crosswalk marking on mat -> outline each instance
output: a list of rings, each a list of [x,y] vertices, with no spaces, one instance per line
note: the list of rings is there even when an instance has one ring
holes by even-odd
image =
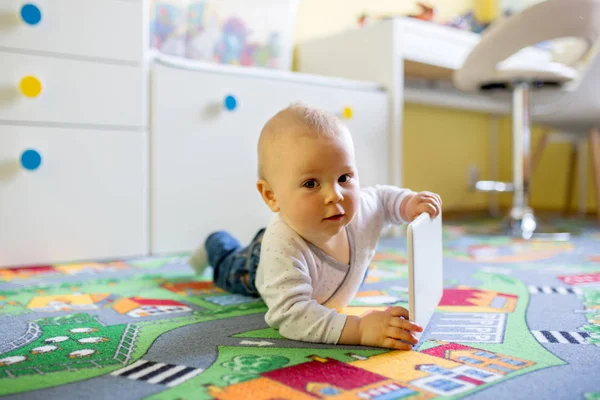
[[[554,331],[540,330],[538,331],[531,331],[536,338],[540,343],[553,343],[576,344],[587,344],[585,338],[590,337],[589,333],[585,332],[565,331]]]
[[[533,286],[529,285],[528,288],[530,294],[550,294],[573,295],[581,295],[582,293],[581,288],[563,287],[537,286]]]
[[[168,364],[146,360],[138,360],[138,361],[126,367],[111,373],[111,375],[123,377],[133,380],[143,381],[152,384],[159,384],[171,387],[176,386],[201,373],[204,369],[189,367],[181,365]]]

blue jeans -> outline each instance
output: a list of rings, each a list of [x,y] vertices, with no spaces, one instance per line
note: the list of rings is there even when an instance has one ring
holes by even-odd
[[[261,243],[265,228],[259,230],[251,242],[247,247],[243,248],[240,242],[227,232],[221,231],[213,233],[206,239],[205,246],[207,253],[209,264],[213,267],[214,271],[213,280],[216,286],[226,291],[231,293],[255,297],[260,296],[256,288],[255,281],[256,273],[260,257]]]

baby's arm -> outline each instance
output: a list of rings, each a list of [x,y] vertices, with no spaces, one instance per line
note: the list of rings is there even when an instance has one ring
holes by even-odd
[[[270,327],[278,328],[281,335],[290,339],[311,342],[336,344],[345,324],[346,316],[320,304],[317,300],[313,299],[313,284],[311,276],[317,276],[315,261],[305,241],[281,220],[269,225],[263,237],[259,264],[256,276],[256,286],[263,300],[269,308],[264,318]]]
[[[402,212],[402,206],[416,193],[411,190],[388,185],[376,185],[362,189],[363,210],[366,218],[373,217],[378,219],[382,217],[385,225],[391,224],[396,225],[411,222],[406,219]]]
[[[289,339],[318,343],[366,345],[399,349],[410,349],[412,345],[401,343],[398,339],[411,343],[418,342],[408,331],[420,331],[421,328],[409,322],[407,310],[400,307],[394,307],[384,311],[373,312],[360,317],[342,314],[321,304],[313,298],[313,284],[311,276],[320,276],[319,272],[315,270],[314,257],[302,239],[284,224],[281,223],[268,227],[263,238],[259,265],[256,277],[256,286],[268,308],[265,318],[270,327],[279,328],[280,334]],[[317,279],[328,279],[325,275]]]
[[[378,185],[374,187],[365,189],[368,197],[376,197],[379,201],[379,205],[383,207],[385,223],[398,224],[408,223],[412,221],[423,212],[428,212],[432,218],[438,215],[441,211],[442,204],[441,199],[437,194],[429,192],[414,192],[410,190],[386,185]]]
[[[311,342],[336,344],[345,324],[346,316],[322,305],[312,298],[312,282],[307,270],[301,265],[301,261],[289,254],[281,254],[277,257],[262,257],[266,252],[263,250],[261,255],[261,263],[257,272],[257,288],[268,308],[265,318],[267,323],[272,327],[278,328],[281,335],[289,339]]]
[[[409,331],[423,331],[420,327],[408,321],[408,311],[401,307],[393,307],[385,311],[376,311],[360,317],[342,314],[320,304],[312,298],[312,282],[301,253],[294,255],[288,247],[275,252],[263,250],[261,256],[261,264],[257,272],[257,287],[268,308],[265,318],[269,325],[279,329],[280,334],[289,339],[311,342],[338,344],[361,345],[408,350],[418,341]]]
[[[360,345],[389,348],[401,350],[409,350],[419,341],[410,331],[422,332],[422,328],[408,320],[408,311],[401,307],[392,307],[385,311],[376,311],[360,317],[342,314],[317,303],[311,296],[312,290],[310,283],[310,277],[304,275],[300,270],[295,274],[286,273],[276,275],[272,284],[259,286],[259,290],[269,309],[266,315],[267,322],[270,326],[279,327],[280,334],[289,339],[311,342],[338,344]]]

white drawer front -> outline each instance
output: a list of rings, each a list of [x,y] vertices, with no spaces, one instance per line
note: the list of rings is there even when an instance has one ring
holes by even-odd
[[[203,241],[208,234],[216,230],[227,230],[244,242],[249,241],[259,228],[265,226],[272,215],[255,188],[257,177],[256,145],[262,125],[276,112],[294,101],[301,101],[339,113],[347,106],[353,107],[354,116],[349,122],[357,144],[357,157],[365,172],[365,180],[371,183],[385,183],[388,174],[387,155],[387,101],[383,92],[354,92],[350,90],[309,84],[172,68],[156,63],[152,69],[152,120],[151,124],[152,168],[151,202],[152,234],[151,252],[190,251]],[[227,111],[224,100],[228,94],[236,99],[236,109]]]
[[[0,60],[3,72],[0,76],[0,120],[10,121],[63,123],[124,126],[146,126],[144,107],[144,76],[142,67],[116,65],[104,63],[100,63],[0,52]]]
[[[12,126],[0,125],[0,228],[0,266],[60,262],[85,259],[134,256],[147,254],[147,133]]]
[[[37,0],[33,2],[26,0],[1,0],[0,8],[0,47],[59,54],[104,58],[138,63],[142,62],[143,52],[146,47],[144,17],[146,11],[142,1],[106,0]]]

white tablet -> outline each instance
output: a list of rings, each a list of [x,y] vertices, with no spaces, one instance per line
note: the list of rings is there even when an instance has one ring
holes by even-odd
[[[442,218],[441,214],[432,220],[428,213],[423,213],[408,225],[407,234],[408,251],[409,309],[409,318],[425,329],[429,322],[443,295],[443,269]],[[421,333],[416,332],[415,336],[420,337]]]

